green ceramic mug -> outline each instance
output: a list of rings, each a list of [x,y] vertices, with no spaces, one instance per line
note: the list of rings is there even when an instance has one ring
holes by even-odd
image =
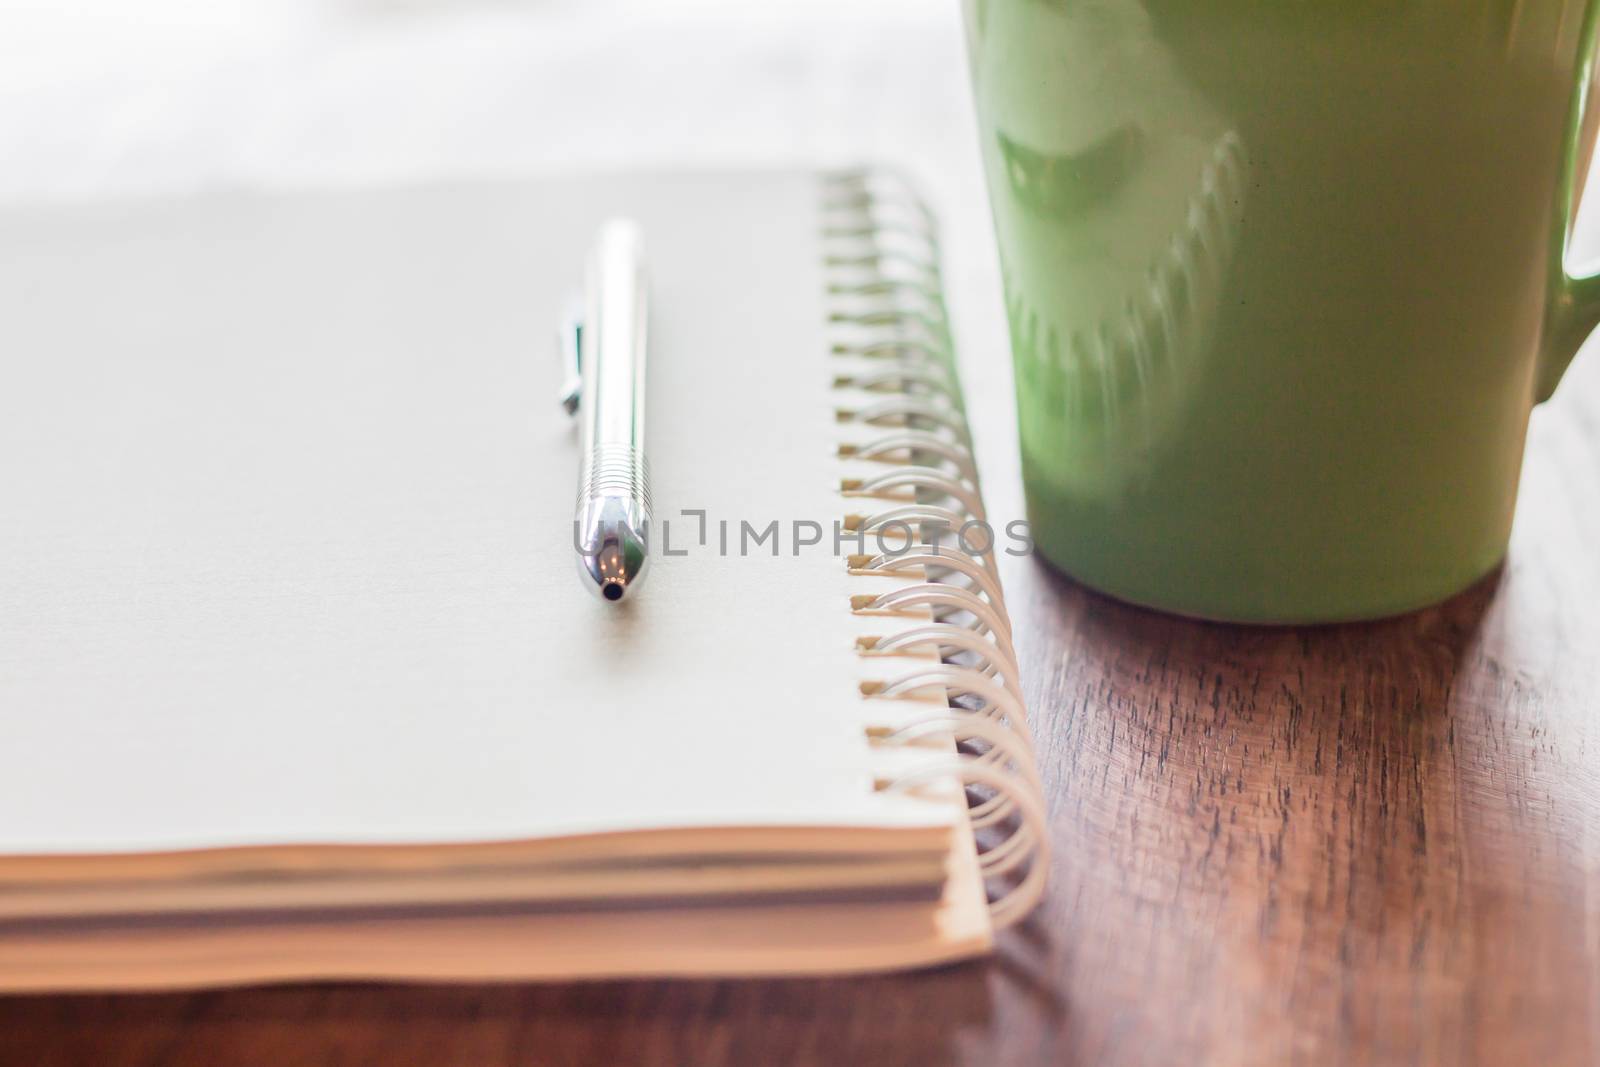
[[[1044,555],[1084,583],[1126,600],[1197,616],[1262,623],[1370,618],[1419,608],[1461,590],[1495,567],[1507,548],[1528,417],[1600,318],[1600,278],[1570,278],[1563,266],[1576,190],[1593,142],[1595,109],[1588,109],[1598,0],[965,0],[969,53],[1013,343],[1024,476],[1033,535]]]

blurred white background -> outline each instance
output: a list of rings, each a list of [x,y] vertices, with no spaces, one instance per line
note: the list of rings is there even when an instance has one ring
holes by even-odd
[[[0,191],[5,196],[95,194],[108,189],[186,189],[201,184],[286,184],[408,179],[427,174],[728,161],[829,161],[868,155],[918,160],[935,173],[974,159],[957,6],[917,0],[648,0],[192,0],[8,0],[0,5],[0,141],[6,148]]]

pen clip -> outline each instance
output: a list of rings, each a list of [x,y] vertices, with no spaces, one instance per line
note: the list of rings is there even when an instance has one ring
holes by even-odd
[[[558,332],[558,344],[564,375],[559,397],[562,406],[569,416],[576,414],[581,403],[582,385],[582,340],[584,313],[584,299],[575,294],[566,302]]]

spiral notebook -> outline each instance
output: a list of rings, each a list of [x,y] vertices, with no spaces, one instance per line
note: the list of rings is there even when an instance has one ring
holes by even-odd
[[[12,211],[0,226],[0,735],[0,990],[131,989],[310,979],[457,980],[841,972],[925,965],[980,954],[1041,895],[1047,836],[1014,653],[952,359],[933,218],[903,183],[880,173],[638,175],[286,195],[223,193],[179,200]],[[658,525],[650,581],[619,611],[577,581],[572,540],[577,431],[559,405],[554,333],[598,222],[618,213],[641,222],[652,272],[648,434]]]

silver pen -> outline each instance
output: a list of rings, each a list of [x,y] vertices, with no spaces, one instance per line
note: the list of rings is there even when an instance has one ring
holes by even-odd
[[[631,220],[613,219],[602,226],[588,261],[582,317],[567,330],[568,376],[562,403],[582,417],[579,483],[574,532],[581,580],[608,601],[620,601],[632,593],[647,571],[651,504],[644,444],[644,424],[647,329],[647,297],[641,232]]]

